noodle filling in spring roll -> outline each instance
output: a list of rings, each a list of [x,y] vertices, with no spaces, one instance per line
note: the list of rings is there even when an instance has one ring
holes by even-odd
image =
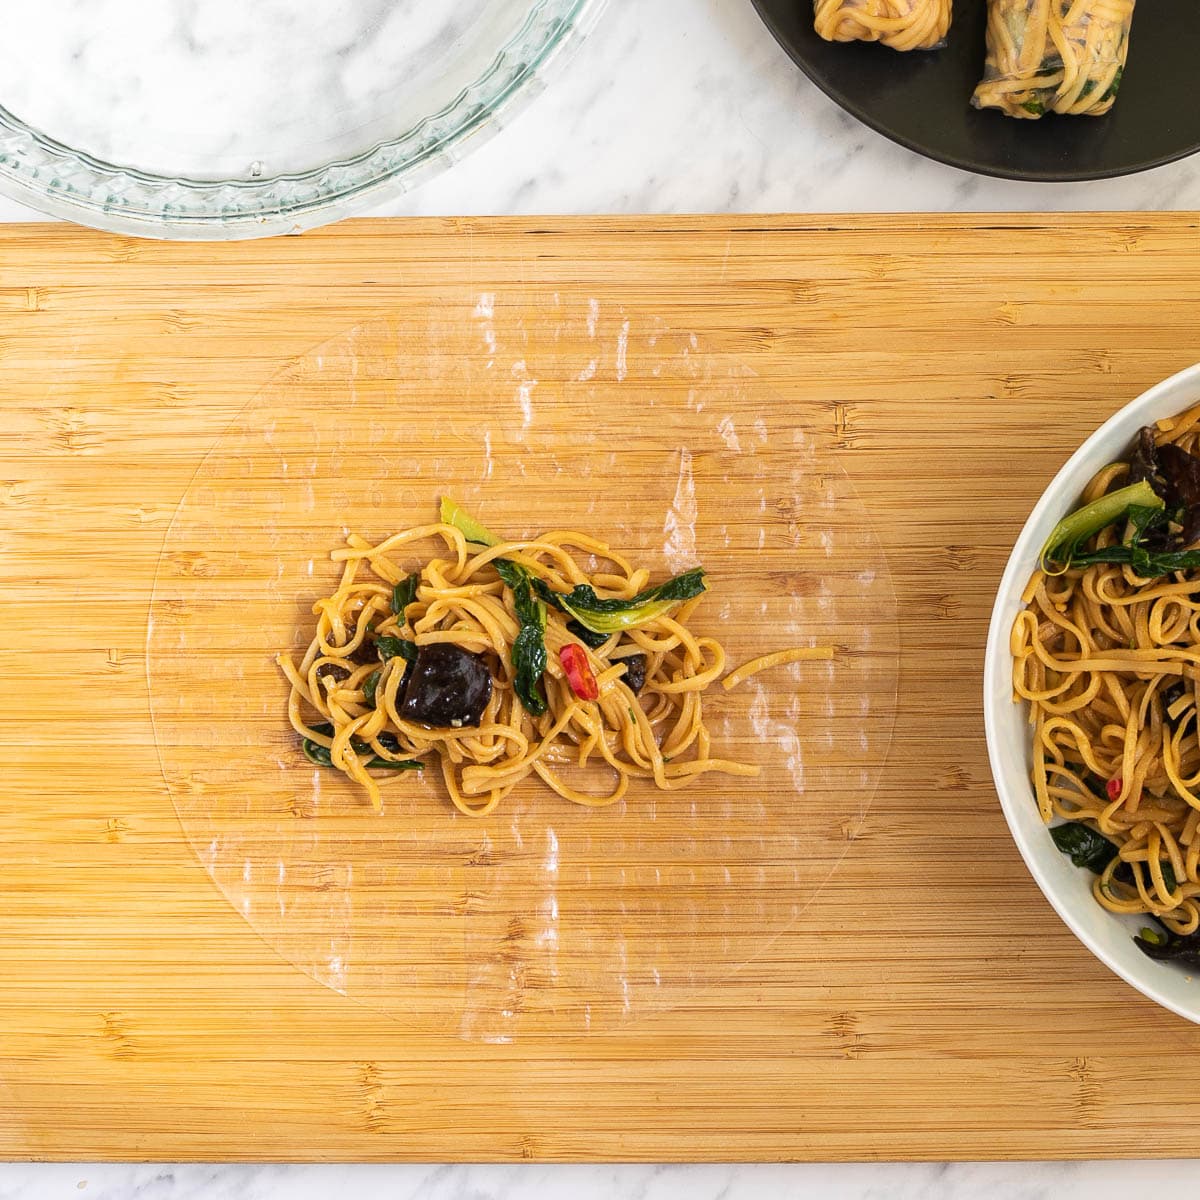
[[[983,77],[971,101],[976,108],[995,108],[1014,118],[1035,119],[1049,112],[1074,115],[1103,115],[1113,106],[1126,60],[1135,0],[989,0],[986,64]]]
[[[951,0],[815,0],[815,30],[826,41],[877,41],[896,50],[933,49],[943,45],[951,22]]]

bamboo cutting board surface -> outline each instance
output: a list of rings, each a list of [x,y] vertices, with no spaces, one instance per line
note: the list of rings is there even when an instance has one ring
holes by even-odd
[[[993,591],[1019,525],[1061,461],[1102,419],[1146,387],[1200,357],[1200,219],[1186,215],[1054,217],[853,217],[357,222],[301,237],[223,247],[133,242],[58,226],[0,228],[0,376],[5,396],[0,497],[5,894],[0,953],[0,1156],[44,1158],[365,1159],[829,1159],[1179,1155],[1199,1117],[1200,1030],[1153,1006],[1092,959],[1043,901],[1010,842],[987,771],[980,707],[982,649]],[[600,520],[606,488],[630,531],[644,510],[686,512],[694,484],[700,559],[723,499],[715,572],[734,582],[760,529],[766,555],[831,553],[801,584],[773,565],[750,591],[839,643],[843,675],[798,689],[793,714],[807,756],[804,783],[782,789],[806,816],[733,822],[725,862],[715,830],[684,810],[627,811],[584,837],[541,797],[524,804],[485,854],[459,824],[449,859],[430,806],[419,808],[422,843],[313,796],[310,774],[293,776],[263,683],[243,724],[213,698],[237,693],[241,654],[300,629],[311,593],[289,574],[337,542],[348,506],[407,525],[447,478],[487,502],[489,463],[513,477],[525,462],[526,485],[507,489],[506,520],[531,523],[553,495],[573,518]],[[509,913],[467,867],[545,882],[504,837],[541,838],[552,823],[566,852],[621,835],[636,876],[652,844],[689,861],[687,904],[627,912],[653,892],[594,855],[595,885],[563,887],[562,1003],[528,927],[505,927],[504,980],[478,982],[471,930]],[[284,867],[304,828],[311,877],[256,891],[267,848]],[[223,777],[251,753],[247,744],[204,762],[241,723],[263,737],[263,770]],[[356,883],[313,862],[331,829],[355,847]],[[229,849],[257,804],[271,816],[239,859]],[[752,632],[735,607],[722,618],[733,642]],[[778,503],[755,516],[745,502],[769,493]],[[388,891],[404,867],[411,890]]]

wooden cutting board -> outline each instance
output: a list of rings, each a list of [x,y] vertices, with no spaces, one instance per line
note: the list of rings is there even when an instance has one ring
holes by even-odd
[[[845,1159],[1176,1155],[1189,1152],[1199,1113],[1200,1030],[1153,1006],[1090,957],[1044,902],[1011,844],[988,773],[980,712],[982,649],[993,590],[1021,521],[1061,461],[1102,419],[1153,382],[1200,358],[1200,221],[1192,214],[1049,217],[819,217],[358,222],[294,238],[221,247],[134,242],[59,226],[0,229],[0,589],[4,780],[0,833],[5,858],[0,977],[0,1156],[29,1158],[370,1159]],[[738,414],[807,429],[822,454],[816,476],[838,481],[846,538],[867,529],[895,599],[878,607],[896,667],[862,686],[891,742],[872,768],[835,871],[742,965],[698,975],[694,992],[586,1030],[531,1010],[510,1037],[487,1037],[434,1018],[463,1004],[434,974],[408,1007],[303,970],[277,927],[245,919],[171,799],[182,780],[151,719],[151,688],[199,677],[195,662],[163,651],[161,621],[204,601],[239,602],[222,561],[262,565],[279,546],[250,499],[239,542],[182,547],[180,529],[205,530],[205,507],[261,468],[263,396],[285,430],[290,396],[316,409],[325,345],[354,360],[354,338],[382,329],[408,361],[492,302],[538,354],[560,337],[565,314],[617,314],[638,335],[691,349],[707,364],[697,389],[736,378]],[[438,388],[463,385],[454,357],[425,378],[425,404],[397,403],[397,420],[411,428],[415,460],[490,430],[487,405],[470,433],[438,424]],[[659,418],[630,409],[626,385],[607,416],[650,457]],[[538,397],[570,438],[576,393],[565,384]],[[756,452],[769,470],[796,448],[766,441]],[[803,539],[805,513],[786,513]],[[179,646],[197,655],[194,627]]]

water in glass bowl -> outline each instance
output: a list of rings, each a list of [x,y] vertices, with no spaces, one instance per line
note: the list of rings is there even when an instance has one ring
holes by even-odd
[[[539,90],[551,65],[560,62],[600,14],[605,0],[248,0],[40,0],[5,13],[5,69],[0,75],[0,192],[48,213],[123,233],[169,238],[228,239],[297,231],[377,204],[453,163]]]
[[[50,138],[104,162],[166,176],[220,181],[306,172],[330,162],[350,159],[436,115],[484,76],[501,49],[518,34],[532,7],[527,0],[313,0],[300,5],[291,0],[39,0],[6,14],[4,78],[0,102],[13,116]]]

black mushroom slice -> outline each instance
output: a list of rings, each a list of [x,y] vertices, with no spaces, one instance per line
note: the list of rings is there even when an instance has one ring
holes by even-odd
[[[1149,957],[1158,961],[1177,961],[1187,966],[1200,967],[1200,932],[1182,936],[1162,927],[1162,931],[1144,930],[1141,936],[1135,936],[1133,940],[1140,950]]]
[[[1159,469],[1154,431],[1153,427],[1143,427],[1138,434],[1130,464],[1129,484],[1134,484],[1141,481],[1149,481],[1156,491],[1161,490],[1156,486]]]
[[[1189,508],[1200,504],[1200,459],[1176,445],[1169,443],[1157,448],[1158,465],[1168,487],[1168,500],[1174,500],[1178,505]]]
[[[492,675],[482,657],[449,643],[433,643],[420,646],[415,661],[408,666],[403,685],[403,697],[398,707],[399,716],[405,720],[431,727],[477,727],[492,695]]]
[[[1175,445],[1168,443],[1158,448],[1158,463],[1165,486],[1167,504],[1178,508],[1177,516],[1180,527],[1179,541],[1181,545],[1190,546],[1200,540],[1200,459]]]
[[[645,685],[647,661],[645,654],[635,654],[622,659],[626,669],[625,682],[634,695],[638,695]]]
[[[1192,689],[1191,681],[1180,678],[1176,680],[1164,689],[1161,694],[1162,698],[1162,706],[1165,713],[1179,700]]]

